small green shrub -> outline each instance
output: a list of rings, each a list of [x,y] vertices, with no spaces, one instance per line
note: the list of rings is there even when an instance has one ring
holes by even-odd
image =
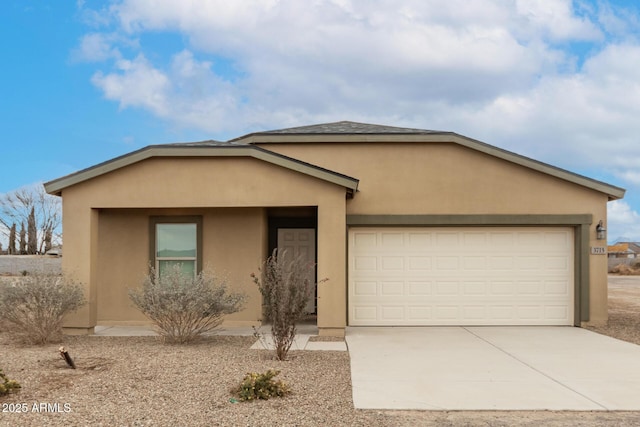
[[[184,272],[180,264],[176,264],[159,275],[153,268],[144,281],[141,289],[133,289],[129,291],[129,296],[135,306],[154,322],[165,342],[174,343],[186,343],[194,341],[204,333],[212,330],[221,324],[225,315],[239,311],[242,307],[246,298],[245,294],[228,292],[226,283],[217,279],[208,273],[202,272],[195,276]]]
[[[13,380],[9,380],[0,368],[0,396],[4,396],[21,388],[20,384]]]
[[[280,380],[274,380],[273,378],[278,375],[281,371],[269,370],[265,373],[248,373],[244,378],[240,385],[234,390],[234,394],[238,395],[241,401],[257,400],[258,399],[267,400],[272,397],[282,397],[290,393],[290,388],[286,383]]]
[[[33,273],[18,279],[8,286],[0,287],[0,318],[6,319],[11,325],[14,333],[25,341],[35,344],[44,344],[58,339],[62,332],[62,322],[65,315],[78,309],[85,304],[82,288],[78,283],[59,275]]]

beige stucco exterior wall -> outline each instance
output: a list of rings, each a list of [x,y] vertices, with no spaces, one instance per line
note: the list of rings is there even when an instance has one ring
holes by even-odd
[[[420,142],[398,143],[361,142],[347,143],[302,143],[297,144],[281,143],[257,144],[264,148],[360,179],[358,192],[353,199],[347,201],[346,214],[384,215],[415,214],[475,215],[496,214],[506,215],[591,214],[595,222],[590,229],[590,246],[607,246],[601,241],[596,240],[595,225],[601,218],[606,223],[606,211],[607,195],[506,161],[453,143]],[[591,255],[589,259],[590,285],[590,323],[601,324],[607,321],[607,274],[606,255]]]
[[[149,217],[154,216],[202,216],[203,269],[218,278],[226,280],[230,288],[249,296],[243,311],[230,315],[226,319],[228,325],[258,325],[261,318],[261,301],[258,289],[251,281],[249,274],[254,271],[266,256],[265,251],[267,242],[265,209],[261,208],[215,208],[211,209],[103,209],[99,216],[99,235],[97,288],[97,322],[102,325],[133,324],[148,324],[148,319],[129,301],[127,289],[140,287],[149,265]]]
[[[588,323],[594,325],[604,325],[608,320],[608,283],[607,276],[608,272],[607,255],[589,255],[590,291],[590,320]],[[607,248],[607,244],[606,240],[597,240],[596,236],[595,227],[601,218],[606,225],[607,221],[607,211],[606,207],[607,199],[606,195],[600,195],[599,203],[595,203],[593,209],[593,216],[594,222],[590,228],[589,237],[590,238],[589,247],[601,247]]]
[[[227,272],[231,283],[251,294],[246,310],[229,317],[229,321],[241,324],[255,322],[260,316],[259,297],[248,276],[267,255],[267,223],[265,207],[318,206],[318,279],[329,278],[318,289],[318,325],[324,333],[338,334],[346,324],[346,215],[510,215],[591,214],[595,223],[589,228],[589,246],[603,246],[595,237],[595,224],[601,219],[606,222],[607,195],[452,143],[357,143],[260,144],[265,148],[359,179],[359,190],[353,199],[345,200],[345,188],[252,158],[152,158],[63,189],[65,246],[64,269],[86,284],[86,293],[91,304],[67,319],[66,327],[89,330],[99,322],[108,323],[146,321],[130,306],[125,290],[140,281],[148,262],[148,216],[153,215],[203,215],[203,251],[205,267],[210,263],[217,272]],[[592,254],[589,258],[590,323],[604,323],[607,318],[606,256]]]
[[[319,323],[329,332],[344,328],[346,319],[346,282],[344,262],[346,252],[345,199],[346,190],[340,186],[250,158],[157,158],[144,161],[68,188],[63,190],[65,247],[63,268],[67,272],[76,272],[76,277],[85,284],[85,292],[91,302],[86,308],[66,319],[66,328],[90,331],[97,323],[144,322],[144,318],[132,308],[126,295],[128,288],[140,282],[149,260],[148,216],[165,214],[203,216],[203,252],[205,268],[209,262],[218,273],[226,273],[234,286],[250,294],[245,311],[228,317],[228,321],[237,324],[255,323],[261,316],[260,298],[249,276],[266,256],[267,246],[266,207],[318,206],[318,276],[331,279],[320,290],[318,309],[326,314]]]

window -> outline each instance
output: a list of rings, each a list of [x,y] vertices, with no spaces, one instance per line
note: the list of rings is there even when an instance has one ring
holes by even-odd
[[[201,268],[201,219],[197,217],[152,217],[151,222],[151,230],[152,238],[151,247],[152,263],[159,275],[176,265],[180,264],[184,273],[195,275]]]

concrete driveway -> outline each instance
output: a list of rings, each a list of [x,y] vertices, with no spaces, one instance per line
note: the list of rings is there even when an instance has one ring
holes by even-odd
[[[361,409],[479,410],[640,410],[640,346],[610,338],[581,328],[565,327],[349,327],[346,338],[350,355],[354,406]]]

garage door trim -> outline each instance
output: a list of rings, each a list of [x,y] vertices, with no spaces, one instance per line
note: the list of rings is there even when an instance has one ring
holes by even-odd
[[[574,226],[574,326],[580,326],[582,322],[589,322],[589,285],[590,281],[589,272],[589,252],[590,226],[593,222],[592,214],[554,215],[489,215],[347,215],[346,222],[347,228],[362,226],[373,227],[393,226],[397,227],[406,226],[450,226],[455,227],[470,226]]]

